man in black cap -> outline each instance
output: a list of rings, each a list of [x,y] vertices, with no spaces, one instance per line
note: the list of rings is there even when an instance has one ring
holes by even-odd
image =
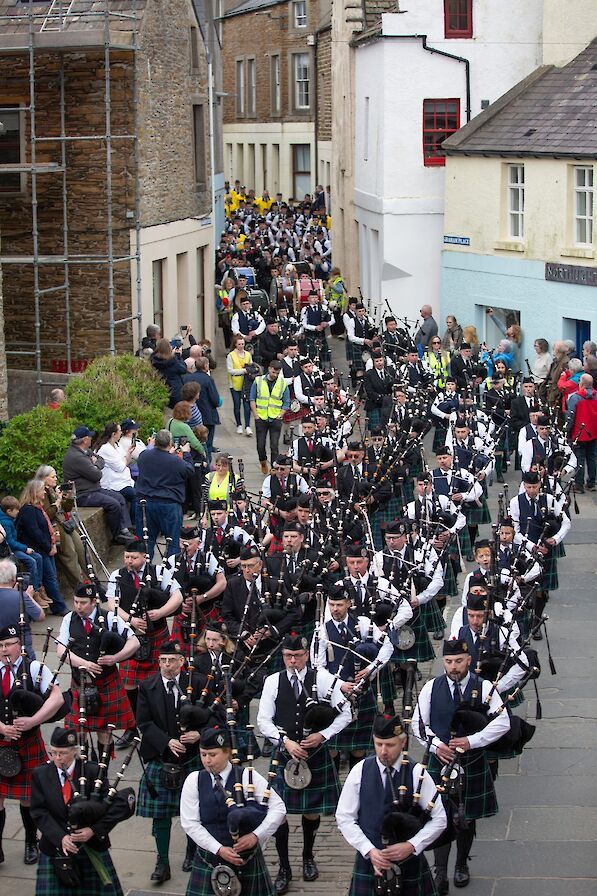
[[[70,445],[64,457],[62,467],[63,481],[74,483],[77,501],[80,506],[102,507],[106,514],[106,520],[112,534],[113,543],[124,544],[130,537],[131,521],[126,501],[120,492],[109,489],[101,488],[100,483],[105,462],[103,458],[91,450],[92,439],[97,435],[86,426],[79,426],[73,432]]]
[[[309,640],[315,627],[316,611],[315,590],[318,583],[326,581],[326,574],[318,551],[305,546],[305,530],[298,521],[289,521],[284,524],[282,535],[282,551],[273,553],[267,557],[266,566],[270,575],[279,580],[281,578],[289,595],[295,590],[300,596],[301,611],[302,615],[301,633]]]
[[[124,566],[111,574],[107,590],[108,609],[118,613],[119,617],[129,624],[142,645],[140,652],[120,664],[119,673],[133,712],[135,715],[138,689],[142,681],[157,670],[160,645],[169,638],[167,618],[176,613],[182,603],[182,595],[177,582],[173,591],[158,578],[158,571],[148,560],[146,543],[138,539],[131,539],[124,549]],[[125,749],[131,744],[136,730],[131,727],[118,742],[118,749]]]
[[[397,829],[395,841],[386,846],[382,841],[382,826],[389,813],[409,813],[414,805],[429,805],[435,794],[435,783],[420,763],[416,763],[403,753],[408,747],[408,737],[399,715],[387,714],[376,716],[373,728],[373,742],[376,754],[360,762],[351,770],[344,784],[336,813],[336,820],[341,834],[357,852],[348,896],[373,896],[376,892],[376,878],[382,877],[395,865],[399,865],[401,876],[401,893],[405,896],[417,896],[435,893],[432,876],[424,852],[445,830],[447,823],[445,810],[440,800],[435,801],[429,818],[413,836]],[[415,793],[419,795],[418,801],[412,800]]]
[[[512,398],[510,406],[510,417],[509,426],[518,442],[519,431],[530,422],[530,412],[539,407],[535,383],[533,378],[530,376],[522,379],[522,394]]]
[[[373,367],[365,372],[363,381],[366,395],[365,408],[367,415],[369,428],[381,425],[386,425],[389,420],[393,405],[392,398],[392,391],[394,376],[387,366],[382,352],[373,352],[372,356],[373,362]]]
[[[186,658],[178,641],[165,641],[159,647],[159,671],[141,683],[139,690],[137,720],[142,735],[141,756],[147,763],[147,769],[140,782],[137,815],[153,819],[152,834],[156,843],[157,861],[150,879],[159,885],[170,879],[169,849],[172,818],[179,815],[181,787],[187,775],[200,767],[198,752],[200,730],[197,721],[208,722],[207,710],[204,719],[197,719],[193,722],[181,721],[180,711],[187,701],[194,705],[207,681],[205,674],[196,673],[191,677],[184,667]],[[190,870],[194,853],[194,844],[191,840],[187,845],[187,852],[183,866],[184,871]],[[209,704],[215,695],[209,696]]]
[[[284,349],[282,339],[279,333],[279,323],[275,312],[269,312],[265,319],[266,331],[260,336],[260,344],[261,362],[263,367],[267,367],[272,360],[277,360],[282,361]]]
[[[372,348],[373,342],[366,315],[366,309],[362,302],[356,301],[351,311],[351,303],[349,299],[349,310],[343,317],[346,330],[346,353],[349,364],[351,377],[353,384],[364,375],[365,364],[363,358],[363,351]]]
[[[449,498],[468,519],[472,515],[468,511],[469,507],[478,508],[483,495],[482,487],[473,474],[457,465],[448,446],[439,446],[435,452],[437,459],[438,467],[432,471],[434,493]],[[468,560],[472,561],[472,546],[468,526],[458,531],[462,549]],[[471,522],[471,529],[477,529],[477,524]]]
[[[96,762],[87,762],[83,765],[78,752],[77,730],[73,728],[54,728],[50,742],[51,762],[41,765],[33,771],[31,814],[41,833],[39,866],[37,873],[36,894],[72,894],[76,896],[105,896],[107,886],[112,896],[122,896],[122,889],[109,852],[110,845],[109,832],[120,822],[130,817],[134,810],[134,791],[130,788],[118,793],[116,799],[106,806],[106,812],[87,826],[72,826],[69,821],[69,811],[75,791],[79,791],[83,800],[89,800],[96,779],[102,775]],[[80,883],[66,884],[55,867],[54,861],[62,855],[69,856]],[[100,792],[102,799],[107,795],[109,783],[104,779]],[[85,788],[81,789],[81,779],[85,779]]]
[[[243,826],[243,834],[235,839],[230,832],[228,807],[226,801],[234,792],[236,783],[241,782],[245,799],[249,793],[249,772],[232,765],[231,735],[225,727],[208,727],[201,732],[200,752],[203,769],[189,774],[183,786],[180,806],[181,824],[187,836],[197,847],[188,888],[189,893],[204,894],[212,891],[212,871],[216,867],[233,878],[237,874],[241,885],[240,896],[275,896],[276,892],[264,860],[262,847],[284,821],[285,807],[277,793],[269,789],[268,782],[256,771],[252,769],[253,798],[257,805],[247,805],[237,812]],[[266,807],[260,811],[267,790],[269,794]]]
[[[312,358],[317,358],[320,364],[328,364],[330,359],[330,352],[327,340],[326,333],[330,326],[332,316],[328,308],[327,302],[322,300],[311,280],[312,288],[308,296],[308,304],[302,308],[300,320],[305,336],[305,351]]]
[[[210,554],[216,559],[227,578],[238,574],[240,549],[253,543],[253,539],[250,534],[238,525],[234,514],[229,512],[227,501],[222,499],[212,499],[207,502],[207,508],[211,525],[204,529],[201,544],[201,550],[206,556]],[[212,562],[210,574],[214,574]]]
[[[17,625],[10,625],[0,629],[0,863],[4,861],[2,839],[6,818],[5,799],[18,800],[25,833],[24,864],[34,864],[38,859],[36,826],[29,809],[31,794],[31,774],[37,766],[48,761],[40,729],[40,725],[52,718],[64,704],[59,686],[52,684],[52,675],[48,667],[42,666],[38,660],[31,661],[21,655],[21,638]],[[16,773],[5,774],[4,761],[8,760],[10,754],[20,768]],[[39,690],[34,694],[34,683],[41,676]],[[23,694],[23,683],[29,694]]]
[[[314,375],[314,363],[312,358],[308,357],[302,357],[299,362],[300,366],[300,374],[295,378],[293,386],[295,396],[303,408],[309,408],[317,386],[321,385],[321,381],[319,377]]]
[[[577,466],[577,460],[571,448],[558,434],[553,428],[549,418],[545,415],[540,415],[537,420],[537,436],[525,443],[521,456],[521,469],[525,472],[538,468],[539,465],[547,469],[550,475],[554,473],[554,462],[556,455],[560,452],[564,452],[566,459],[566,464],[563,469],[563,473],[573,472]]]
[[[316,425],[314,416],[306,415],[301,422],[303,435],[293,441],[292,454],[293,470],[305,477],[312,477],[332,468],[334,464],[333,450],[324,441],[316,430]]]
[[[472,352],[470,343],[463,342],[460,347],[457,353],[452,356],[450,364],[450,375],[455,379],[458,391],[464,391],[471,390],[473,386],[475,377],[475,371],[474,364],[472,360]]]
[[[102,612],[97,595],[96,585],[83,582],[75,592],[73,600],[74,609],[65,616],[62,622],[56,649],[60,658],[69,650],[68,660],[72,671],[73,703],[66,724],[78,725],[82,709],[79,699],[82,683],[81,672],[85,673],[86,685],[85,689],[86,697],[85,715],[87,731],[97,731],[98,745],[106,745],[111,739],[109,724],[126,731],[135,727],[135,719],[122,684],[117,664],[132,657],[140,647],[139,639],[119,616],[110,611]],[[93,699],[88,695],[91,690],[95,691]],[[108,653],[103,644],[108,644]]]
[[[463,805],[464,815],[470,826],[458,833],[456,838],[457,850],[454,884],[459,888],[467,886],[470,881],[468,862],[471,848],[476,832],[476,819],[496,815],[498,808],[494,785],[485,750],[510,730],[510,721],[501,699],[490,681],[483,680],[470,670],[471,658],[469,646],[465,640],[444,641],[443,652],[444,674],[427,682],[420,692],[412,723],[412,731],[424,747],[431,738],[429,772],[435,781],[439,782],[443,765],[457,760],[464,770]],[[473,734],[463,734],[463,722],[454,720],[456,711],[464,708],[488,714],[492,718],[483,730]],[[435,850],[435,883],[439,894],[448,893],[447,867],[451,843]]]
[[[358,483],[362,480],[367,478],[369,470],[363,443],[359,441],[352,441],[348,443],[346,463],[337,470],[337,486],[338,494],[340,499],[349,499],[351,504],[358,498]]]
[[[303,838],[303,880],[310,882],[316,880],[319,874],[314,857],[314,845],[321,815],[334,814],[340,791],[337,774],[326,742],[350,723],[351,714],[338,682],[334,683],[334,677],[325,669],[318,670],[316,677],[313,670],[307,668],[308,648],[306,639],[291,633],[284,641],[282,653],[285,669],[266,677],[256,719],[260,732],[274,744],[282,743],[282,755],[277,778],[272,785],[284,802],[287,814],[302,816]],[[305,715],[307,698],[311,696],[316,682],[316,701],[323,701],[331,687],[330,701],[337,714],[321,731],[309,726],[310,734],[305,734]],[[278,896],[287,892],[292,876],[288,850],[289,828],[286,822],[278,828],[275,836],[280,865],[275,885]],[[311,782],[301,790],[288,787],[283,774],[284,765],[291,760],[307,762],[312,775]]]

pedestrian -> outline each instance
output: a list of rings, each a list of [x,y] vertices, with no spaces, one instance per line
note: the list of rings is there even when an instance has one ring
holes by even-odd
[[[574,452],[577,458],[578,464],[575,477],[576,490],[581,493],[585,491],[585,464],[587,472],[586,487],[588,491],[595,491],[595,487],[597,460],[597,392],[593,384],[593,377],[587,373],[583,373],[580,380],[578,391],[569,397],[566,424],[568,435],[572,442]]]
[[[458,350],[463,340],[463,331],[461,326],[457,321],[455,315],[447,315],[446,320],[446,327],[441,342],[441,348],[445,351],[452,353]]]
[[[171,409],[180,399],[180,392],[182,387],[183,377],[187,372],[185,363],[182,358],[182,343],[174,348],[166,337],[157,340],[155,349],[150,360],[152,366],[165,382],[169,393],[169,401],[168,405]]]
[[[421,357],[426,348],[427,348],[432,337],[438,335],[438,326],[432,315],[432,307],[428,304],[423,304],[420,310],[420,314],[422,319],[422,323],[415,335],[414,340]]]
[[[215,450],[214,446],[216,426],[221,425],[218,410],[223,403],[216,384],[209,371],[209,359],[204,356],[195,360],[195,371],[187,374],[184,379],[185,382],[196,382],[200,387],[200,392],[196,402],[202,417],[202,422],[208,431],[208,436],[206,448],[208,462],[211,462],[212,455]]]
[[[190,455],[190,445],[186,442],[177,453],[173,446],[171,433],[165,428],[156,433],[154,448],[145,450],[138,459],[139,474],[136,485],[136,493],[141,510],[137,524],[137,534],[142,539],[144,526],[143,513],[144,507],[148,534],[148,552],[151,560],[154,553],[156,541],[161,533],[173,545],[178,545],[180,529],[182,525],[187,481],[196,474]]]
[[[252,436],[251,421],[251,409],[248,397],[250,389],[245,383],[248,372],[248,368],[252,363],[252,356],[245,348],[245,337],[239,334],[232,338],[232,348],[227,357],[227,368],[233,405],[233,412],[236,424],[236,432],[242,435],[243,429],[241,418],[241,406],[243,411],[245,425],[244,430],[247,436]]]
[[[17,587],[17,565],[9,558],[0,560],[0,630],[9,625],[15,626],[19,624],[22,610],[21,599],[21,591]],[[34,599],[34,592],[33,585],[29,585],[23,592],[24,611],[24,623],[22,633],[24,646],[30,659],[35,659],[31,627],[30,622],[42,622],[45,618],[45,614],[42,608]]]
[[[284,378],[281,372],[281,361],[273,360],[269,365],[267,375],[258,376],[252,384],[249,397],[252,412],[254,416],[258,457],[261,465],[261,470],[266,476],[269,471],[266,442],[269,434],[271,465],[278,455],[279,442],[282,426],[282,419],[290,404],[290,394]]]
[[[16,520],[17,534],[20,540],[26,543],[36,551],[42,558],[42,580],[45,591],[51,603],[49,611],[52,615],[64,616],[69,612],[58,583],[55,557],[57,552],[55,531],[43,507],[45,492],[45,486],[43,481],[38,479],[31,479],[26,485],[20,497],[20,510]]]

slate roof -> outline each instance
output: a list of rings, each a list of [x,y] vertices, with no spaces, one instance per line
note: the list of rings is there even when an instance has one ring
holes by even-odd
[[[105,6],[104,0],[74,0],[71,7],[70,0],[63,0],[61,8],[55,7],[51,18],[44,23],[51,6],[51,0],[44,2],[36,2],[32,3],[33,17],[33,27],[35,32],[47,31],[54,32],[94,31],[103,28],[103,18]],[[15,0],[0,0],[0,35],[27,34],[29,29],[29,4]],[[110,0],[109,7],[110,15],[110,31],[132,32],[135,28],[134,17],[136,13],[138,28],[147,0]],[[119,14],[127,16],[121,19],[115,14]],[[62,10],[62,19],[59,18]]]
[[[287,2],[287,0],[242,0],[241,3],[225,12],[222,18],[227,18],[276,6]]]
[[[597,158],[597,39],[564,67],[546,66],[539,68],[452,136],[443,142],[442,146],[447,155],[466,154],[484,155],[589,158]]]

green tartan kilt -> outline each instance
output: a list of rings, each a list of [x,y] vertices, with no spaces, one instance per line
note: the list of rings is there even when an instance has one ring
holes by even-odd
[[[514,685],[512,688],[500,695],[503,701],[507,706],[510,710],[515,708],[519,706],[525,702],[525,698],[524,691],[519,691],[515,698],[511,702],[508,698],[509,696],[516,688]]]
[[[556,544],[552,549],[553,556],[556,558],[565,557],[566,553],[565,546],[563,542],[559,542],[561,543]]]
[[[77,887],[66,886],[59,881],[55,873],[50,857],[40,852],[37,870],[35,896],[122,896],[123,891],[111,858],[109,851],[95,853],[100,857],[110,879],[110,884],[104,886],[84,849],[77,854],[76,861],[81,877],[81,884]]]
[[[253,856],[244,867],[233,868],[241,883],[241,896],[275,896],[275,889],[265,862],[262,851],[259,847]],[[201,848],[197,847],[191,873],[186,892],[187,896],[205,896],[212,893],[211,876],[213,869],[218,865],[226,864],[223,860]]]
[[[458,538],[462,555],[465,556],[472,553],[472,547],[470,537],[467,526],[465,524],[458,532]]]
[[[330,354],[329,345],[326,337],[322,335],[315,336],[311,332],[307,332],[304,337],[304,355],[314,359],[317,357],[317,347],[316,343],[319,339],[321,342],[321,349],[319,353],[319,358],[322,363],[330,362]]]
[[[372,513],[370,519],[374,543],[376,550],[382,550],[384,543],[384,538],[383,533],[387,524],[397,519],[401,516],[398,498],[392,497],[384,504]]]
[[[381,408],[374,408],[366,411],[367,419],[367,425],[369,430],[380,425],[381,419]]]
[[[408,475],[405,479],[402,485],[402,489],[404,497],[405,506],[414,500],[414,486],[412,476],[411,477],[412,469]]]
[[[434,597],[429,602],[420,606],[420,610],[424,624],[428,632],[434,632],[442,630],[446,628],[446,622],[442,613]]]
[[[172,818],[180,815],[180,796],[182,785],[180,790],[171,790],[164,787],[160,779],[162,764],[160,760],[150,760],[146,765],[146,775],[141,776],[137,800],[136,815],[147,818],[158,819]],[[189,773],[200,770],[202,766],[199,755],[183,766],[183,783]],[[157,791],[157,796],[152,798],[147,783],[148,779]]]
[[[436,449],[446,444],[447,435],[448,431],[446,427],[441,424],[435,423],[435,428],[432,449],[435,452]]]
[[[429,661],[435,659],[435,653],[422,615],[419,611],[407,624],[414,630],[416,640],[414,644],[408,651],[400,650],[395,646],[392,658],[393,662],[404,663],[409,659],[415,659],[417,663]]]
[[[359,700],[357,717],[337,735],[328,742],[329,748],[335,751],[342,752],[371,751],[373,747],[372,734],[372,729],[376,711],[376,698],[371,686]]]
[[[393,710],[394,702],[397,698],[398,694],[394,674],[394,670],[391,661],[383,666],[379,673],[382,699],[387,711]]]
[[[347,338],[345,342],[346,353],[346,357],[352,369],[357,370],[365,370],[365,365],[362,356],[364,346],[352,342]]]
[[[446,563],[442,564],[444,572],[444,583],[440,593],[444,594],[447,597],[457,596],[458,592],[457,581],[454,573],[453,564],[449,558]],[[458,552],[456,550],[456,556],[458,556]],[[452,550],[449,555],[452,556]]]
[[[498,812],[498,804],[494,785],[485,750],[474,750],[466,752],[460,761],[465,771],[463,794],[465,817],[469,821],[494,815]],[[440,783],[442,764],[433,753],[430,758],[428,770],[435,783]]]
[[[467,525],[479,525],[489,523],[491,523],[491,517],[486,498],[483,494],[481,501],[481,506],[479,506],[475,503],[463,503],[463,511],[466,517]]]
[[[301,635],[311,644],[317,624],[317,620],[312,620],[312,621],[301,624]]]
[[[316,749],[309,757],[307,761],[312,773],[312,780],[308,787],[301,790],[293,789],[287,786],[283,774],[285,766],[290,757],[286,752],[282,752],[277,776],[271,785],[285,803],[287,814],[310,814],[331,815],[335,814],[340,792],[340,786],[335,767],[326,744]]]
[[[541,589],[545,591],[551,591],[558,590],[559,586],[559,582],[557,566],[557,557],[552,553],[551,553],[545,557],[541,579]]]
[[[516,622],[518,625],[520,631],[521,641],[526,640],[530,633],[532,625],[532,612],[526,609],[515,615]]]
[[[411,858],[399,865],[402,873],[400,896],[437,896],[437,892],[432,874],[425,856],[421,854],[420,856]],[[352,877],[348,896],[376,896],[375,876],[370,861],[357,853],[354,864]]]

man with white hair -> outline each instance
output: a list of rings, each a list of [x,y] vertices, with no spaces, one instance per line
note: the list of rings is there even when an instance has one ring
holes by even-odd
[[[426,349],[431,339],[438,334],[438,326],[432,315],[432,307],[428,304],[423,304],[420,310],[420,314],[422,319],[422,323],[415,335],[415,342],[417,346],[421,346]]]

